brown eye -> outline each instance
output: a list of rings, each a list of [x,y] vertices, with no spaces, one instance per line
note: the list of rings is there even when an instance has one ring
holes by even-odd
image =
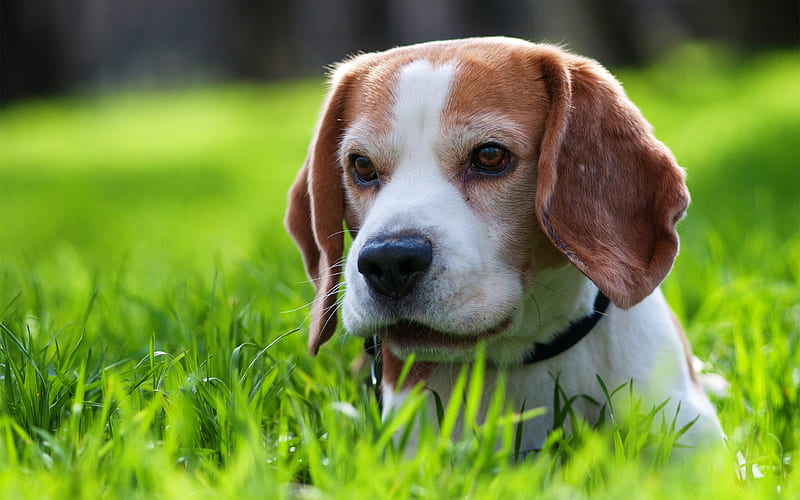
[[[364,183],[369,183],[377,179],[377,173],[372,162],[368,157],[357,155],[351,155],[350,159],[357,181]]]
[[[500,146],[492,144],[486,144],[480,146],[473,150],[471,162],[474,169],[485,172],[492,173],[498,173],[502,171],[509,165],[510,155],[507,150]]]

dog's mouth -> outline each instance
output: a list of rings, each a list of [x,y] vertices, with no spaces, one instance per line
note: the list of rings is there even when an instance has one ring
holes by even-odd
[[[381,332],[380,338],[396,351],[403,353],[438,354],[445,354],[465,350],[473,347],[481,341],[492,337],[508,329],[513,321],[513,317],[508,317],[493,327],[475,334],[460,335],[446,332],[417,322],[404,320],[400,321],[388,326]]]

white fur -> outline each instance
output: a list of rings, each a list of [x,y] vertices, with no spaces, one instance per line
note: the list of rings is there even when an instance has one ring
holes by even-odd
[[[391,389],[391,385],[385,384],[383,385],[382,400],[382,419],[385,421],[390,415],[404,404],[410,392],[409,388],[397,391]]]

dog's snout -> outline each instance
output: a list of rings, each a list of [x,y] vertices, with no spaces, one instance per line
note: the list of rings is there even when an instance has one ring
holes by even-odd
[[[429,239],[418,235],[401,235],[367,241],[358,254],[358,270],[365,278],[370,287],[375,291],[383,295],[396,299],[408,295],[413,289],[418,279],[429,267],[433,259],[432,245]]]

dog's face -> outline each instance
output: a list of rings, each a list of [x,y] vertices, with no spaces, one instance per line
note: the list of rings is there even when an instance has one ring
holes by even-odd
[[[392,74],[393,88],[386,89],[387,81],[369,82],[356,93],[366,100],[383,91],[377,102],[357,103],[354,110],[370,110],[357,113],[344,129],[338,150],[348,208],[348,226],[358,230],[346,260],[344,279],[346,284],[342,310],[344,329],[357,336],[383,332],[384,341],[400,355],[414,350],[423,356],[451,356],[482,339],[504,332],[515,322],[533,263],[531,255],[536,237],[544,238],[532,207],[538,152],[547,113],[547,93],[535,67],[520,67],[487,51],[474,59],[434,60],[423,58],[410,61],[389,59],[376,71]],[[526,94],[530,106],[519,107],[519,94]]]
[[[475,39],[417,45],[358,57],[338,66],[309,156],[291,192],[287,224],[303,253],[306,267],[318,290],[312,314],[310,348],[314,353],[335,329],[336,293],[343,247],[342,221],[354,236],[344,267],[343,323],[346,331],[359,336],[379,334],[396,354],[418,353],[424,360],[466,357],[480,340],[518,335],[527,293],[543,269],[572,264],[592,280],[620,307],[630,307],[652,292],[670,268],[678,247],[674,226],[689,203],[682,174],[667,149],[652,136],[649,127],[614,79],[596,63],[553,48],[507,39]]]

